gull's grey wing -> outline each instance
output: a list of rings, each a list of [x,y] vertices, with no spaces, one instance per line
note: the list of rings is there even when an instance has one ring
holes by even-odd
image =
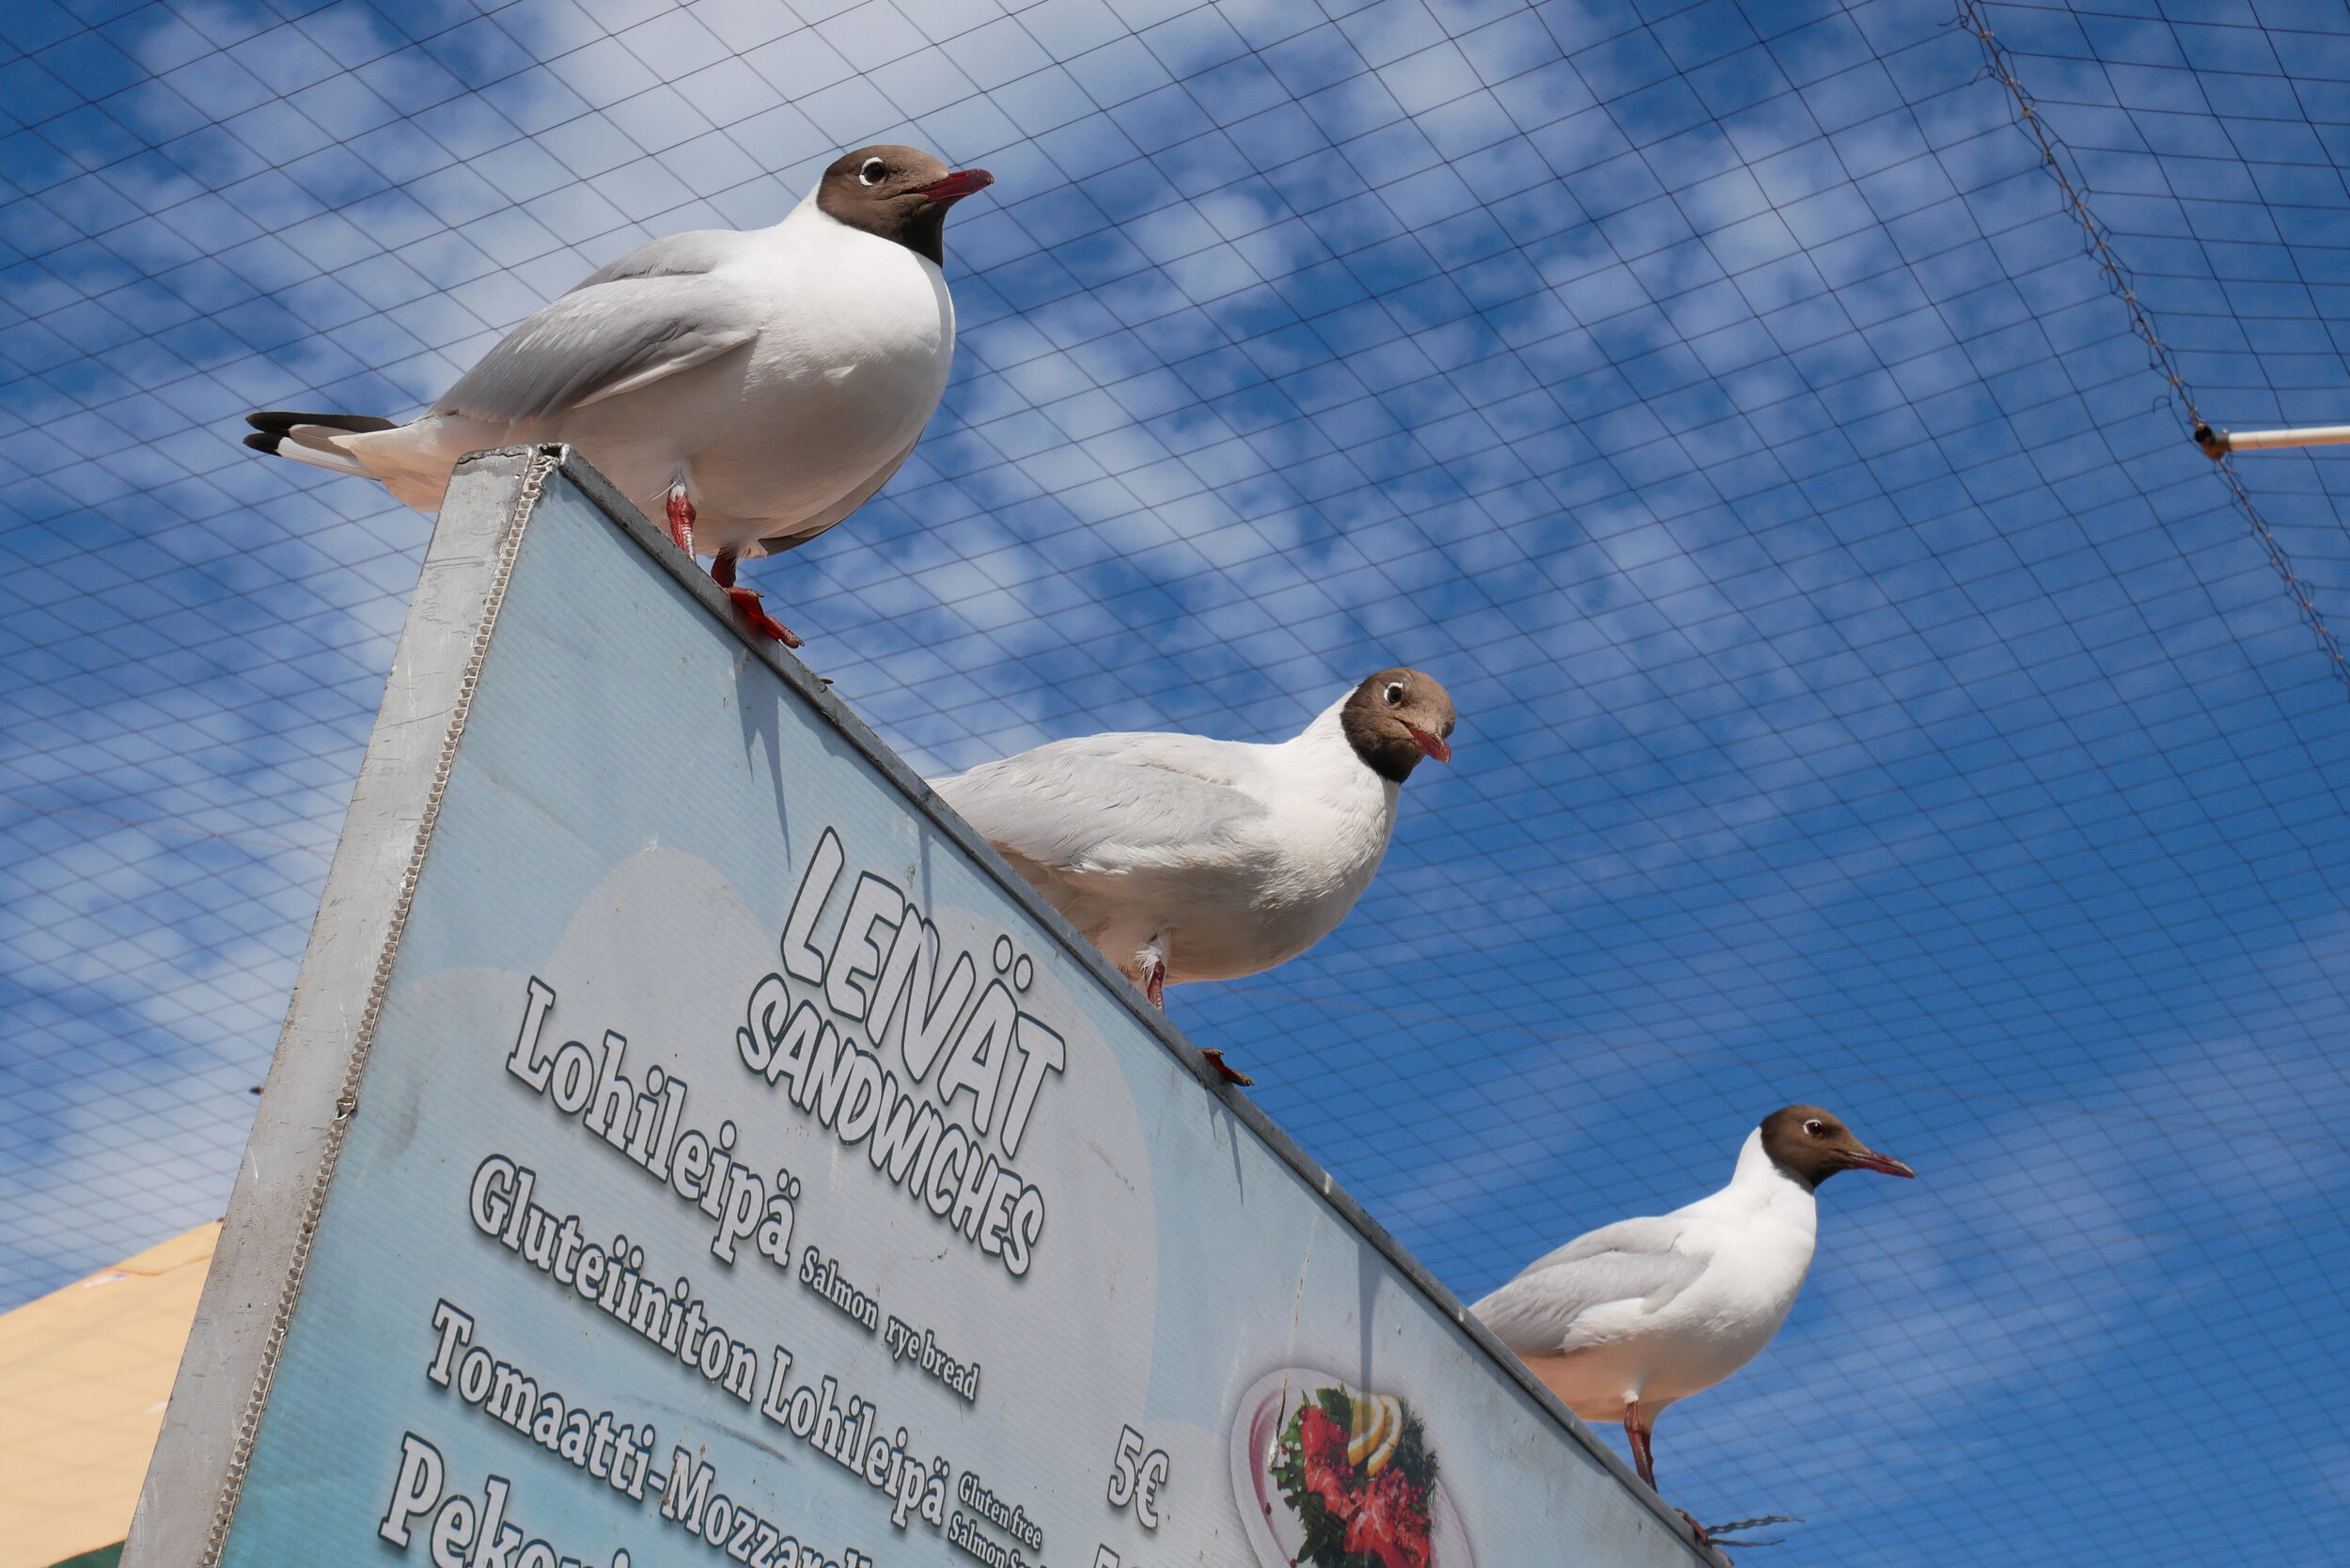
[[[1246,855],[1248,830],[1269,815],[1261,803],[1240,788],[1217,743],[1184,735],[1121,734],[1052,744],[935,784],[937,791],[990,842],[1026,860],[1060,871],[1174,867]]]
[[[745,237],[732,230],[703,230],[684,232],[653,240],[599,269],[568,292],[574,292],[617,280],[709,274],[743,250]]]
[[[1470,1309],[1503,1342],[1521,1355],[1552,1355],[1577,1348],[1577,1320],[1594,1307],[1637,1300],[1644,1313],[1661,1310],[1706,1271],[1711,1253],[1675,1249],[1687,1231],[1671,1218],[1632,1218],[1594,1231],[1528,1266],[1520,1275]]]
[[[800,546],[843,520],[883,488],[905,462],[919,440],[919,434],[875,472],[870,479],[823,511],[797,526],[792,533],[760,540],[747,556],[776,556]]]
[[[587,283],[542,307],[488,353],[440,399],[433,410],[503,424],[539,419],[638,387],[708,361],[757,337],[764,318],[760,302],[746,289],[703,273],[643,273]]]

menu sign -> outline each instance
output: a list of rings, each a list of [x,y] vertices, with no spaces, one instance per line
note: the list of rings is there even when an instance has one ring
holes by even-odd
[[[718,597],[596,478],[558,453],[516,451],[476,461],[444,513],[127,1560],[128,1568],[271,1568],[301,1561],[468,1568],[1150,1568],[1175,1563],[1456,1568],[1517,1561],[1685,1562],[1695,1548],[1275,1130],[1200,1073],[1197,1057],[795,663],[741,638]]]

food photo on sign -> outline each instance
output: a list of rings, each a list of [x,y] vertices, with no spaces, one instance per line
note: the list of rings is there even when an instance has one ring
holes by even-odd
[[[1419,1416],[1399,1396],[1355,1389],[1328,1374],[1292,1367],[1269,1374],[1243,1394],[1233,1430],[1232,1473],[1249,1543],[1261,1568],[1311,1564],[1318,1568],[1429,1568],[1437,1563],[1465,1567],[1475,1561],[1466,1534],[1439,1480],[1438,1462]]]

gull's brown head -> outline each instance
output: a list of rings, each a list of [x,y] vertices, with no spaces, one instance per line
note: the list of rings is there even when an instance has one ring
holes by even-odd
[[[943,227],[948,209],[956,201],[993,183],[993,176],[983,169],[951,171],[936,157],[910,147],[882,144],[845,153],[827,167],[817,189],[817,206],[838,222],[901,244],[943,265]]]
[[[1366,765],[1388,780],[1401,784],[1425,756],[1449,763],[1451,755],[1449,741],[1457,722],[1453,702],[1443,686],[1428,674],[1406,666],[1386,669],[1366,679],[1346,700],[1340,716],[1346,738]]]
[[[1835,1114],[1816,1105],[1797,1105],[1778,1109],[1763,1121],[1760,1128],[1763,1151],[1780,1170],[1810,1190],[1835,1173],[1849,1169],[1865,1169],[1913,1180],[1917,1173],[1904,1162],[1867,1148]]]

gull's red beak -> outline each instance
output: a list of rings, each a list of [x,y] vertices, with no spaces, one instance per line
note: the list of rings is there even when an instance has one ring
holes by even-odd
[[[1888,1155],[1863,1149],[1846,1154],[1850,1168],[1860,1168],[1908,1179],[1916,1179],[1916,1172],[1904,1163]]]
[[[994,176],[984,169],[971,169],[952,173],[926,186],[916,188],[915,193],[927,197],[934,203],[943,205],[962,198],[994,183]]]
[[[1451,758],[1451,751],[1447,742],[1442,738],[1421,729],[1406,724],[1406,728],[1417,744],[1425,754],[1440,762],[1449,763]]]

